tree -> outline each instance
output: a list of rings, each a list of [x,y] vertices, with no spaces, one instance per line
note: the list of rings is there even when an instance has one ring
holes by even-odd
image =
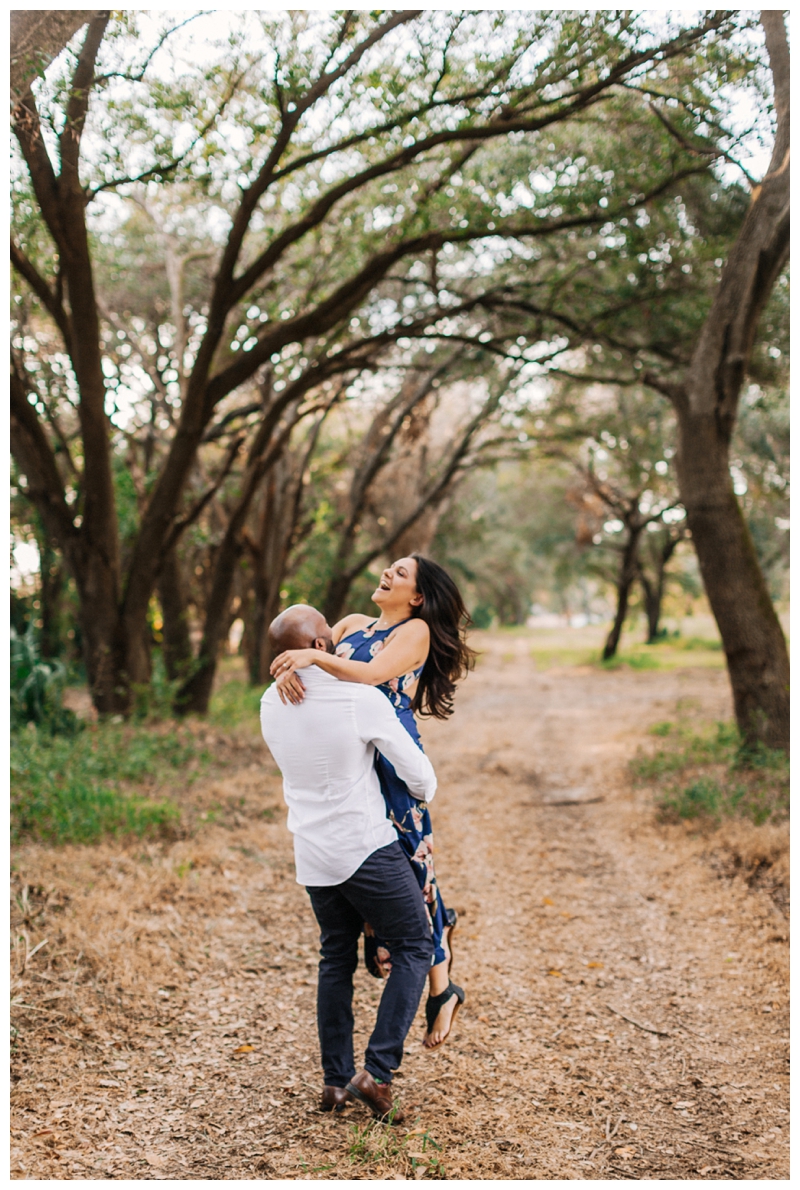
[[[246,463],[232,505],[227,513],[227,523],[216,547],[210,573],[210,588],[207,595],[203,631],[197,656],[176,695],[176,709],[181,713],[206,713],[210,699],[219,651],[230,627],[228,614],[234,577],[239,560],[246,549],[245,527],[253,500],[270,471],[282,457],[294,427],[311,412],[319,412],[320,406],[304,407],[305,385],[299,384],[292,404],[284,408],[280,420],[270,414],[275,401],[265,400],[268,410],[258,427],[248,451]],[[322,408],[326,413],[342,392],[340,388],[334,390]]]
[[[649,386],[671,400],[678,420],[677,477],[705,588],[721,634],[729,671],[738,726],[747,743],[788,748],[788,657],[785,641],[731,477],[730,450],[741,392],[764,308],[787,263],[789,246],[789,53],[782,13],[764,12],[761,18],[774,93],[775,135],[769,169],[759,185],[747,175],[749,190],[706,172],[681,181],[680,192],[658,206],[651,203],[633,219],[618,214],[599,230],[585,229],[582,244],[548,240],[549,258],[527,278],[512,261],[505,291],[491,302],[498,318],[515,321],[524,336],[563,343],[565,355],[551,363],[552,371],[584,381]],[[704,123],[697,122],[703,100],[682,81],[676,86],[632,83],[645,94],[676,147],[735,167],[740,137],[728,132],[717,101],[708,104]],[[589,347],[571,372],[570,352],[579,347]]]
[[[280,611],[281,594],[289,565],[290,557],[313,527],[313,518],[303,519],[303,498],[309,485],[311,460],[328,410],[324,408],[292,451],[283,452],[270,470],[262,489],[260,501],[253,518],[253,527],[246,526],[243,535],[252,570],[252,612],[246,620],[243,641],[247,657],[250,683],[256,685],[266,684],[270,678],[269,668],[273,658],[268,635],[269,624]]]
[[[596,385],[587,389],[566,378],[551,383],[546,405],[539,406],[535,423],[530,426],[538,455],[560,457],[572,463],[578,479],[566,496],[578,509],[583,522],[578,531],[585,548],[612,554],[616,560],[613,579],[616,595],[616,612],[602,653],[605,661],[616,655],[633,588],[637,582],[644,588],[650,642],[657,636],[666,566],[685,534],[685,512],[680,506],[674,469],[675,416],[661,397],[645,386]]]
[[[730,469],[730,448],[741,392],[761,315],[789,255],[789,52],[782,12],[765,10],[761,16],[774,84],[775,138],[768,172],[753,192],[750,205],[720,279],[718,290],[682,382],[665,385],[654,377],[653,382],[670,396],[679,420],[678,473],[682,496],[707,595],[721,633],[732,685],[737,722],[746,741],[789,749],[789,662],[785,639],[757,558],[753,542],[735,494]]]
[[[10,15],[10,83],[12,104],[16,103],[25,95],[34,79],[43,73],[52,60],[60,53],[79,29],[99,15],[99,11],[81,10],[11,10]]]
[[[616,609],[613,622],[603,649],[602,658],[607,661],[616,654],[627,613],[631,591],[638,578],[647,589],[649,585],[641,563],[642,538],[650,527],[659,524],[675,506],[662,501],[652,504],[652,493],[646,493],[650,498],[645,502],[646,487],[638,487],[633,491],[624,491],[611,482],[599,478],[590,464],[581,472],[587,489],[615,519],[607,525],[614,533],[621,532],[624,536],[611,542],[611,548],[618,552],[619,558],[616,580]],[[652,613],[660,612],[660,598],[663,588],[663,580],[658,593],[658,609],[651,605]],[[661,571],[671,555],[671,549],[663,559]],[[651,479],[648,475],[643,482],[650,485]],[[651,600],[656,593],[651,587]]]
[[[457,576],[474,622],[483,629],[496,620],[505,625],[525,624],[534,603],[561,613],[578,610],[592,613],[590,579],[585,565],[586,552],[576,540],[574,513],[566,497],[574,478],[573,464],[562,459],[534,457],[524,442],[517,442],[518,450],[495,465],[471,471],[463,479],[457,495],[443,515],[433,546],[434,556]]]
[[[12,448],[49,533],[60,546],[77,587],[87,669],[96,706],[103,712],[128,709],[131,685],[149,679],[148,606],[185,511],[182,504],[201,444],[223,402],[270,364],[287,376],[272,414],[289,408],[298,371],[316,382],[347,373],[401,338],[453,332],[472,341],[483,329],[468,318],[494,290],[494,279],[478,268],[470,285],[456,268],[446,271],[445,248],[485,240],[523,245],[602,226],[610,212],[603,170],[593,165],[571,203],[532,210],[525,196],[509,199],[517,180],[480,164],[492,142],[515,143],[548,168],[548,134],[608,105],[643,137],[669,138],[635,86],[674,70],[681,76],[706,71],[707,44],[732,26],[728,14],[711,14],[691,28],[673,28],[659,44],[631,14],[400,14],[292,14],[263,18],[258,49],[248,51],[245,15],[233,50],[186,82],[150,77],[153,59],[169,42],[169,26],[150,50],[125,33],[126,15],[107,39],[108,13],[93,18],[69,79],[52,94],[40,87],[45,119],[30,92],[14,108],[14,129],[22,156],[12,257],[14,268],[61,339],[80,429],[69,460],[55,458],[56,419],[25,340],[16,335],[12,374]],[[120,545],[112,435],[106,411],[106,326],[112,320],[94,269],[95,236],[87,212],[109,190],[134,198],[141,185],[162,196],[168,189],[197,216],[217,212],[224,223],[189,338],[173,325],[163,373],[166,398],[175,411],[125,557]],[[631,214],[709,164],[690,149],[674,148],[641,188],[624,182],[624,209]],[[498,48],[489,56],[475,55],[475,40],[491,36]],[[92,148],[83,145],[87,118],[93,129]]]
[[[685,522],[659,526],[653,522],[647,527],[656,531],[645,534],[643,547],[640,551],[638,561],[638,578],[642,588],[645,614],[647,622],[647,634],[646,643],[651,644],[656,642],[661,634],[660,621],[667,576],[667,566],[681,542],[688,537]]]

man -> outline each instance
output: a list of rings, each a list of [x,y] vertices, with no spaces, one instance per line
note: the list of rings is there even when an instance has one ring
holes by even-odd
[[[391,762],[414,796],[429,802],[436,791],[436,778],[429,760],[400,725],[386,697],[373,686],[339,681],[313,665],[302,671],[306,695],[300,706],[284,705],[273,685],[261,700],[261,731],[284,778],[284,796],[289,809],[288,828],[293,833],[297,881],[306,886],[320,929],[321,957],[318,976],[317,1016],[324,1080],[321,1109],[341,1111],[352,1096],[369,1106],[375,1116],[398,1122],[402,1115],[392,1101],[391,1076],[401,1063],[404,1042],[415,1015],[433,956],[431,930],[420,889],[388,817],[373,762],[376,748]],[[367,920],[391,951],[392,963],[365,1056],[364,1068],[356,1075],[353,1056],[353,976],[358,960],[358,938]],[[295,647],[334,651],[329,625],[315,608],[297,604],[280,614],[269,627],[270,643],[275,654]]]

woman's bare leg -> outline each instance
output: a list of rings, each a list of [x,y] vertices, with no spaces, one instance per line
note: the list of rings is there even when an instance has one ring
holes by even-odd
[[[442,947],[445,952],[445,959],[431,968],[429,972],[429,995],[434,996],[439,995],[446,991],[450,981],[449,974],[450,951],[449,944],[450,928],[446,928],[442,936]],[[458,1002],[458,998],[454,993],[445,1003],[438,1013],[431,1032],[426,1036],[423,1043],[426,1047],[431,1048],[439,1045],[449,1032],[452,1021],[453,1013]]]

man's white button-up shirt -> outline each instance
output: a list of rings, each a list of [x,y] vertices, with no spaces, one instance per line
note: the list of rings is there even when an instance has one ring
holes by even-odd
[[[263,736],[284,778],[284,796],[289,810],[287,824],[293,835],[297,882],[309,886],[334,886],[349,878],[373,852],[398,838],[389,820],[374,764],[374,753],[377,748],[392,764],[415,798],[430,802],[437,787],[432,764],[400,724],[386,696],[374,687],[341,681],[312,665],[301,672],[306,695],[301,706],[283,705],[273,684],[261,699],[261,724]]]

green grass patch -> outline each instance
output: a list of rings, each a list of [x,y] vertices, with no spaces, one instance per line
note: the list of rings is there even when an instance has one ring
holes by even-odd
[[[614,671],[626,666],[636,670],[657,670],[662,668],[661,658],[649,653],[629,653],[619,654],[607,659],[600,658],[596,663],[604,670]]]
[[[687,638],[681,638],[667,642],[669,646],[678,650],[687,651],[707,651],[722,652],[722,644],[721,640],[695,636]]]
[[[591,665],[596,662],[596,653],[584,647],[572,649],[567,648],[539,647],[533,646],[529,651],[529,656],[535,661],[537,668],[542,670],[559,667],[580,666]]]
[[[650,653],[643,653],[639,654],[630,654],[622,659],[632,668],[638,670],[660,669],[661,665],[660,660],[657,656]]]
[[[180,770],[184,772],[208,761],[208,753],[200,752],[189,730],[178,727],[165,734],[152,726],[107,723],[86,729],[75,736],[54,736],[30,727],[11,734],[11,820],[13,841],[30,835],[56,844],[70,842],[92,843],[106,834],[140,836],[165,833],[176,826],[180,811],[175,804],[149,796],[147,789],[164,777]]]
[[[243,725],[249,725],[258,731],[259,723],[260,701],[264,691],[261,687],[250,686],[245,679],[229,678],[217,687],[212,697],[209,709],[208,723],[222,730],[234,729]]]
[[[616,670],[626,666],[636,670],[658,670],[667,671],[687,667],[721,668],[725,665],[720,643],[699,638],[692,638],[696,643],[690,644],[673,640],[657,641],[652,644],[641,646],[642,651],[632,651],[626,650],[605,661],[594,658],[592,662],[605,670]],[[687,649],[692,653],[691,660],[686,655]]]
[[[384,1122],[374,1120],[361,1125],[355,1125],[350,1128],[351,1139],[348,1150],[348,1156],[352,1164],[361,1166],[365,1176],[368,1167],[377,1174],[389,1169],[396,1173],[416,1179],[446,1180],[447,1176],[443,1165],[441,1145],[426,1131],[412,1130],[405,1134]]]
[[[758,825],[787,818],[789,813],[789,761],[786,753],[761,746],[754,748],[745,745],[734,723],[724,722],[698,727],[696,721],[682,718],[676,722],[666,721],[651,726],[650,733],[664,742],[654,753],[640,752],[629,764],[636,783],[653,785],[659,815],[663,821],[703,821],[714,824],[733,816],[746,818]]]

